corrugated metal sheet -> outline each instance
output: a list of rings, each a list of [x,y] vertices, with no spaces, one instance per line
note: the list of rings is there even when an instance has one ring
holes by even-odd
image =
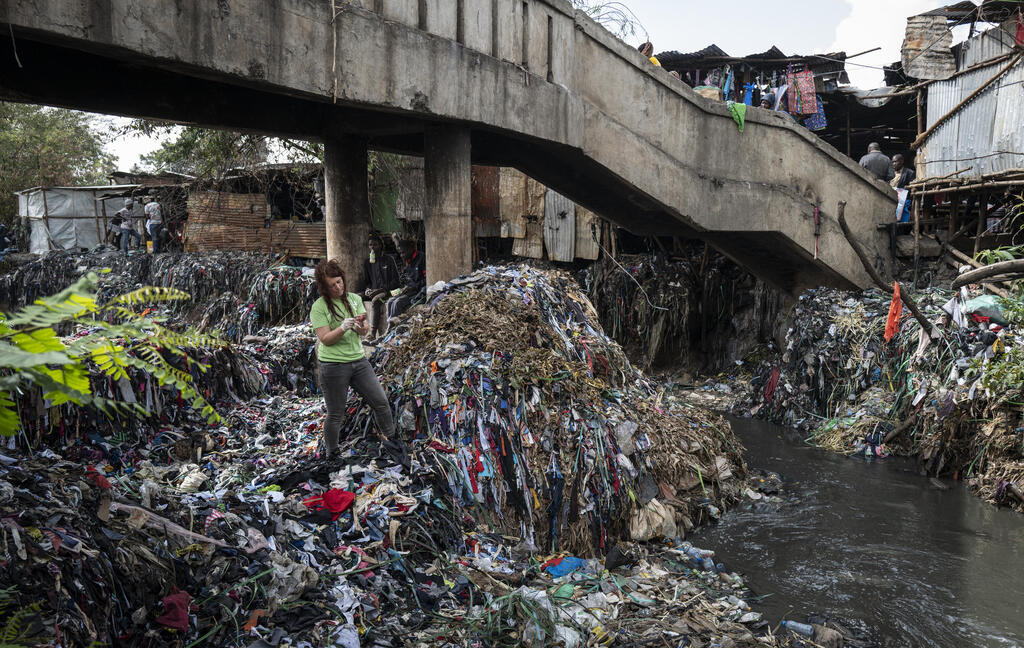
[[[940,177],[972,166],[962,177],[977,176],[1024,166],[1024,115],[1024,61],[1022,61],[936,129],[925,142],[917,161],[919,177]],[[928,86],[927,121],[929,127],[997,73],[1003,63],[992,66],[986,66]],[[996,28],[972,38],[961,50],[962,69],[1012,50],[1012,35],[1007,36],[1006,28]]]
[[[1015,20],[1004,23],[999,27],[993,28],[979,34],[965,42],[960,47],[958,69],[962,70],[995,57],[1005,54],[1013,49],[1014,40]]]
[[[575,257],[576,230],[575,225],[575,204],[570,200],[554,191],[549,189],[546,194],[544,224],[544,242],[550,260],[557,261],[572,262]]]
[[[908,18],[905,39],[902,46],[902,65],[905,72],[914,78],[923,79],[948,79],[956,70],[956,62],[950,48],[952,44],[952,34],[947,27],[946,17],[941,16],[919,15]]]
[[[600,254],[599,242],[601,234],[601,223],[599,218],[593,213],[577,205],[575,224],[575,254],[576,258],[591,260],[596,260]]]

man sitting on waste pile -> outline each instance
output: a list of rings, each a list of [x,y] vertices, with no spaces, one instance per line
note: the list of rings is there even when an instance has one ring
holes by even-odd
[[[406,239],[399,242],[399,248],[404,264],[401,275],[402,287],[391,291],[392,296],[387,303],[387,315],[389,322],[393,323],[395,318],[425,296],[426,280],[425,260],[423,254],[418,251],[414,241]]]
[[[385,316],[386,302],[390,296],[392,291],[401,287],[402,283],[397,264],[392,256],[384,252],[384,246],[383,239],[375,231],[369,235],[368,244],[370,252],[367,261],[363,264],[367,283],[363,298],[371,302],[366,308],[370,316],[370,339],[375,339],[387,332],[387,320]]]

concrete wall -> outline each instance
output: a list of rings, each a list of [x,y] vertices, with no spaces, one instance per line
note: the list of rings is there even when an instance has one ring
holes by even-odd
[[[868,278],[840,232],[835,217],[837,201],[847,200],[847,219],[871,250],[884,273],[888,267],[887,242],[874,225],[893,219],[895,194],[847,158],[784,115],[748,108],[746,131],[739,133],[724,104],[699,96],[562,0],[337,0],[334,16],[328,0],[226,0],[216,3],[155,3],[142,0],[67,3],[50,0],[20,0],[0,6],[0,22],[12,23],[19,41],[33,39],[188,76],[323,106],[339,114],[316,128],[350,128],[354,122],[342,118],[342,110],[362,109],[384,120],[413,119],[415,125],[447,120],[468,123],[474,130],[474,155],[490,155],[488,162],[518,165],[563,194],[634,231],[698,234],[762,277],[791,290],[817,283],[868,285]],[[59,92],[0,74],[0,93],[16,99]],[[820,206],[822,225],[815,260],[814,207]],[[224,125],[232,124],[230,94],[224,93]],[[173,108],[173,96],[169,113],[189,122],[188,110]],[[274,130],[274,118],[266,117],[267,129]]]

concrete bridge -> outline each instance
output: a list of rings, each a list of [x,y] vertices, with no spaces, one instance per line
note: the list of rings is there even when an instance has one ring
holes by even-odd
[[[450,278],[471,268],[470,163],[512,165],[634,233],[699,237],[772,284],[790,291],[813,285],[866,286],[870,282],[836,222],[836,203],[847,200],[846,217],[884,273],[888,270],[887,242],[874,225],[891,219],[896,207],[893,191],[786,116],[752,107],[747,112],[745,132],[740,134],[724,103],[705,100],[563,0],[213,0],[6,0],[0,4],[0,98],[319,140],[325,143],[328,249],[358,276],[369,219],[366,191],[366,151],[368,147],[425,156],[428,281]]]

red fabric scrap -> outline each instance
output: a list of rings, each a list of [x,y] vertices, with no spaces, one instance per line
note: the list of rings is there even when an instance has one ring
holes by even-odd
[[[319,496],[314,496],[303,500],[303,504],[310,510],[325,510],[330,511],[333,515],[331,520],[336,520],[340,515],[351,506],[355,498],[355,494],[349,491],[338,489],[331,489]]]
[[[1018,13],[1016,25],[1015,41],[1018,46],[1024,46],[1024,17],[1019,13]]]
[[[453,454],[457,451],[455,449],[444,444],[436,440],[432,440],[429,444],[429,448],[448,454]]]
[[[98,486],[108,490],[111,488],[111,484],[107,478],[102,475],[92,466],[87,466],[86,476]]]
[[[165,612],[156,619],[159,624],[169,628],[185,632],[188,628],[188,617],[191,601],[190,595],[186,592],[174,587],[171,593],[163,598],[163,603]]]
[[[774,367],[768,382],[765,387],[764,394],[765,400],[770,403],[772,402],[775,392],[777,388],[781,373],[779,367]]]
[[[902,314],[902,304],[899,283],[894,281],[894,290],[885,329],[884,338],[886,342],[890,342],[899,330],[899,325]]]

